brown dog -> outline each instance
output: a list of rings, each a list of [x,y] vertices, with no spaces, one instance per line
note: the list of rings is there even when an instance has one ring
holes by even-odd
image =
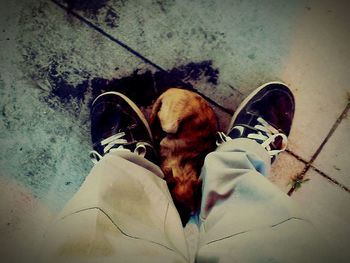
[[[217,122],[215,114],[204,98],[197,94],[187,90],[176,88],[170,88],[155,101],[150,118],[150,123],[156,145],[159,151],[161,163],[161,167],[168,185],[175,204],[180,214],[183,224],[186,224],[191,214],[197,211],[200,205],[201,189],[201,183],[199,180],[200,171],[206,155],[215,149],[216,145]]]

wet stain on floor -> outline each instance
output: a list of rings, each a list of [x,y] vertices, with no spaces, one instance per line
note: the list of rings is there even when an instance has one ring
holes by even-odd
[[[52,89],[51,90],[50,95],[47,97],[49,98],[53,96],[58,97],[62,103],[66,103],[68,102],[73,98],[75,98],[79,100],[79,101],[83,101],[88,87],[88,80],[86,80],[79,84],[75,86],[71,84],[68,83],[65,79],[63,74],[59,74],[57,71],[57,67],[58,63],[55,61],[51,63],[50,68],[48,72],[48,79]]]
[[[104,7],[109,0],[88,0],[90,1],[82,0],[65,0],[64,2],[68,3],[67,4],[68,9],[71,10],[83,11],[97,15],[100,9]]]
[[[203,79],[209,83],[216,85],[218,81],[219,74],[219,70],[212,65],[212,61],[203,61],[198,63],[191,63],[174,68],[168,71],[157,71],[153,72],[149,70],[142,72],[136,70],[130,75],[117,78],[109,79],[97,77],[87,79],[79,83],[74,85],[65,80],[65,75],[70,73],[64,73],[58,74],[56,68],[58,62],[52,62],[50,68],[48,79],[50,83],[51,89],[45,100],[49,106],[56,105],[51,103],[52,99],[57,98],[67,108],[72,100],[76,100],[80,103],[86,103],[91,104],[93,98],[106,91],[116,91],[122,93],[128,97],[140,107],[149,107],[157,97],[166,90],[171,87],[180,87],[195,91],[192,83]]]

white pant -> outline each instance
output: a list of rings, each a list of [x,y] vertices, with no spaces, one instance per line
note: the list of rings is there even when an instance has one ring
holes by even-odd
[[[43,262],[141,262],[192,262],[180,218],[174,205],[160,169],[137,154],[121,151],[116,151],[106,155],[94,167],[79,190],[66,206],[48,232],[42,250]],[[265,150],[254,141],[247,139],[236,139],[223,144],[207,156],[201,174],[203,181],[203,194],[200,214],[199,241],[195,262],[336,262],[329,247],[320,237],[310,222],[306,220],[297,206],[288,196],[281,192],[263,176],[269,173],[270,159]]]

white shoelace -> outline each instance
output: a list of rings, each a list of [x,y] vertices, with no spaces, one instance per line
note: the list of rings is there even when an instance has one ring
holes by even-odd
[[[95,164],[103,157],[106,153],[114,151],[129,151],[130,153],[130,150],[123,147],[123,145],[127,144],[128,142],[127,140],[123,138],[125,136],[125,132],[120,132],[105,139],[101,141],[101,145],[104,147],[103,150],[103,155],[99,154],[98,152],[94,150],[90,151],[89,155],[92,162]],[[145,156],[146,152],[146,145],[150,145],[144,142],[140,142],[136,144],[136,146],[134,152],[143,157]],[[118,148],[114,146],[119,145]]]
[[[262,141],[261,146],[266,149],[271,158],[278,155],[279,153],[284,151],[287,147],[288,140],[286,135],[280,132],[263,119],[264,118],[259,117],[257,120],[260,124],[255,125],[254,127],[257,131],[256,133],[252,133],[248,134],[247,138],[258,140]],[[278,137],[282,137],[281,149],[271,150],[271,143],[273,143]],[[221,142],[225,142],[233,139],[231,138],[222,132],[218,132]],[[234,129],[239,129],[240,131],[245,128],[242,127],[244,126],[235,126]],[[217,146],[218,145],[222,144],[219,142],[217,142]]]

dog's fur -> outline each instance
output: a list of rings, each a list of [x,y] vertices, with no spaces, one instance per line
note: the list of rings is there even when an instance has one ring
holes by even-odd
[[[216,145],[217,122],[216,117],[214,112],[205,99],[196,93],[186,90],[178,88],[170,88],[159,97],[154,104],[150,118],[150,124],[154,137],[155,143],[158,148],[160,156],[161,167],[168,185],[175,204],[180,214],[183,224],[187,222],[191,214],[197,211],[200,205],[201,187],[201,183],[199,179],[199,174],[206,155],[215,149]]]

